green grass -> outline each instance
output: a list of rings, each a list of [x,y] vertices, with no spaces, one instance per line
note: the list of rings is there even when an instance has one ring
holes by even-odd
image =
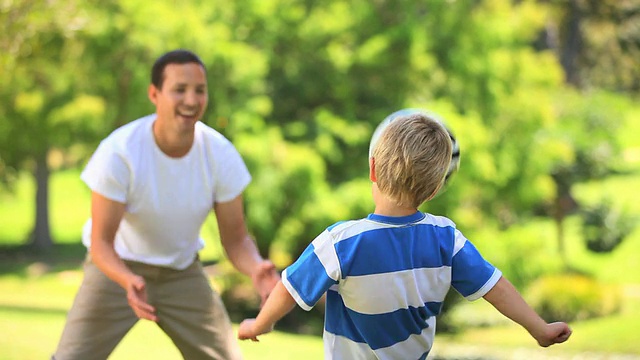
[[[489,358],[515,358],[510,354],[526,352],[537,358],[552,357],[558,359],[581,358],[578,354],[624,354],[640,356],[640,344],[636,341],[640,328],[640,288],[631,288],[629,297],[636,301],[629,301],[621,314],[571,324],[575,334],[568,343],[543,350],[538,347],[524,330],[513,324],[503,322],[499,325],[487,328],[470,328],[455,336],[438,334],[434,352],[457,354],[466,351],[473,355],[485,354]],[[0,359],[10,360],[47,358],[54,349],[63,326],[66,312],[80,283],[82,275],[80,270],[49,273],[41,276],[13,275],[0,276],[0,285],[3,295],[0,299],[0,333],[4,334],[0,339]],[[261,343],[241,342],[240,346],[247,359],[322,359],[322,342],[320,337],[297,335],[277,331],[261,338]],[[110,359],[114,360],[135,358],[168,359],[180,358],[178,352],[167,337],[152,323],[142,321],[137,324],[116,349]],[[471,311],[476,314],[490,314],[495,317],[498,312],[482,300],[464,305],[472,307]],[[38,346],[34,346],[34,339],[38,339]]]
[[[27,234],[33,225],[34,203],[35,199],[34,194],[34,185],[30,178],[26,176],[22,176],[15,186],[14,192],[10,193],[0,188],[0,244],[14,245],[23,243]]]
[[[0,306],[0,332],[4,335],[0,340],[0,359],[7,360],[43,359],[49,358],[54,350],[60,333],[64,324],[64,314],[56,312],[42,312],[7,310]],[[323,359],[322,343],[321,338],[275,332],[262,338],[260,343],[244,342],[239,343],[246,359]],[[110,360],[145,359],[181,359],[180,354],[167,336],[153,323],[140,320],[117,347],[109,358]]]
[[[0,305],[0,331],[3,335],[0,339],[0,358],[6,360],[43,359],[49,358],[54,350],[63,326],[65,313],[60,311],[36,310],[29,308],[22,307],[18,309]],[[318,337],[295,335],[279,332],[275,332],[261,338],[260,343],[244,342],[239,343],[246,359],[323,359],[322,340]],[[132,329],[114,351],[109,359],[113,360],[140,359],[181,359],[180,354],[170,340],[155,324],[141,320]]]
[[[0,360],[47,359],[54,350],[65,320],[66,313],[72,303],[74,295],[82,279],[82,272],[78,270],[49,273],[41,276],[16,275],[12,274],[0,276],[0,288],[3,294],[0,298],[0,336]],[[262,338],[260,343],[241,342],[240,345],[246,359],[323,359],[322,341],[319,337],[289,334],[277,331]],[[180,355],[167,336],[154,323],[139,321],[115,350],[110,360],[143,358],[152,359],[179,359]]]
[[[640,358],[640,344],[637,337],[640,332],[640,288],[634,285],[628,287],[623,310],[617,314],[610,316],[571,323],[573,334],[568,342],[550,348],[548,352],[562,354],[576,354],[582,352],[620,354],[634,354]],[[537,350],[534,342],[525,330],[500,316],[492,306],[483,300],[479,300],[472,303],[467,303],[456,309],[458,316],[473,316],[494,319],[495,326],[465,329],[461,334],[441,336],[442,342],[449,343],[480,344],[491,348],[510,349],[524,348],[532,350]]]
[[[52,235],[58,243],[71,243],[79,241],[82,227],[90,213],[90,194],[79,178],[79,170],[68,170],[70,171],[57,172],[51,177],[50,186],[50,222]],[[16,184],[14,192],[0,191],[0,244],[13,245],[22,244],[34,224],[35,204],[35,185],[32,177],[23,173]]]

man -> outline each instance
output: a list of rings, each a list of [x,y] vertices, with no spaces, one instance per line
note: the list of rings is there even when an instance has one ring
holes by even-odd
[[[120,127],[103,140],[80,176],[91,189],[91,218],[83,231],[83,241],[90,251],[84,266],[85,276],[69,314],[54,359],[106,359],[128,331],[140,318],[154,321],[170,337],[185,359],[237,359],[241,357],[228,316],[220,298],[211,288],[197,255],[204,244],[199,237],[200,229],[212,207],[217,219],[221,242],[231,263],[241,272],[251,277],[263,301],[280,278],[273,264],[260,256],[253,240],[248,234],[243,215],[242,192],[251,178],[242,159],[232,144],[218,132],[199,121],[207,106],[207,84],[205,67],[197,55],[185,50],[175,50],[162,55],[153,66],[148,95],[157,112]]]

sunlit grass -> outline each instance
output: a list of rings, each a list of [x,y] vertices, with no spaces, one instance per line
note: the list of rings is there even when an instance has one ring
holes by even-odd
[[[0,288],[2,292],[0,299],[0,338],[0,359],[7,360],[42,359],[49,358],[55,347],[64,325],[65,317],[82,278],[82,272],[77,270],[31,277],[27,275],[0,275]],[[240,346],[247,359],[323,359],[322,341],[320,337],[290,334],[277,331],[262,338],[260,343],[241,342]],[[110,360],[121,360],[142,358],[149,359],[178,359],[182,357],[169,338],[152,322],[139,321],[113,352]]]
[[[90,191],[81,180],[79,170],[70,170],[68,171],[56,172],[51,176],[50,187],[50,222],[53,239],[60,243],[80,242],[81,230],[83,225],[90,215]]]
[[[606,317],[590,319],[571,323],[573,334],[570,341],[557,347],[564,352],[575,352],[621,353],[636,354],[640,359],[640,344],[637,340],[637,335],[640,331],[640,284],[629,284],[622,286],[623,304],[620,312]],[[536,344],[526,331],[500,314],[496,309],[483,299],[472,302],[463,302],[453,310],[453,315],[456,322],[462,326],[461,333],[456,335],[442,335],[443,342],[455,342],[467,344],[481,344],[485,346],[499,348],[525,348],[536,349]],[[483,326],[464,326],[469,325],[485,325]]]
[[[47,358],[55,347],[63,326],[66,312],[81,280],[82,273],[78,270],[59,273],[52,273],[37,277],[10,275],[0,276],[0,287],[4,295],[0,298],[0,332],[5,335],[0,338],[0,358],[8,360]],[[532,354],[536,358],[574,359],[586,351],[600,354],[611,353],[640,355],[640,346],[637,342],[640,320],[640,302],[634,301],[628,303],[621,314],[604,318],[572,323],[574,334],[568,343],[541,350],[523,329],[512,323],[482,328],[467,328],[457,336],[439,334],[436,340],[436,350],[454,349],[458,354],[462,349],[470,349],[471,354],[501,354],[505,356],[492,358],[515,358],[511,354]],[[246,359],[322,359],[322,341],[320,337],[290,334],[277,331],[262,337],[261,343],[241,342],[240,344]],[[140,321],[131,331],[113,353],[111,360],[122,360],[134,358],[175,359],[181,358],[170,340],[152,323]],[[480,300],[473,303],[473,313],[498,313],[487,302]],[[630,296],[640,296],[636,288],[631,290]],[[34,346],[33,339],[38,339],[38,346]]]
[[[640,332],[640,297],[627,300],[625,309],[621,313],[611,316],[572,323],[570,325],[574,331],[569,341],[556,347],[564,352],[575,352],[620,353],[634,354],[640,357],[640,344],[637,337]],[[467,329],[458,336],[444,336],[442,341],[456,341],[471,344],[480,344],[487,346],[501,348],[536,348],[535,342],[524,329],[513,323],[485,328]],[[490,311],[497,312],[490,305],[479,300],[476,310],[481,311]]]
[[[25,308],[15,309],[0,304],[0,331],[3,335],[0,339],[0,358],[4,360],[49,359],[55,348],[64,324],[65,312],[56,311],[36,310]],[[318,337],[288,334],[276,331],[261,338],[260,343],[244,342],[239,343],[246,359],[306,359],[311,360],[323,358],[322,339]],[[139,321],[118,346],[108,359],[112,360],[145,359],[181,359],[180,354],[171,341],[155,324],[145,321]]]
[[[80,170],[68,170],[54,173],[50,176],[49,193],[49,205],[50,223],[52,235],[56,242],[60,243],[79,242],[82,226],[90,213],[90,193],[79,178]],[[12,192],[0,188],[0,243],[5,244],[22,244],[33,225],[35,213],[35,186],[33,177],[26,173],[22,173]]]
[[[20,244],[24,242],[28,233],[33,225],[35,210],[34,184],[31,178],[26,175],[22,175],[12,192],[0,188],[0,244]]]

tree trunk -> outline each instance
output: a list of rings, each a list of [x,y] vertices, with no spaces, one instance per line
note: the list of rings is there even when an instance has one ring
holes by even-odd
[[[556,231],[558,250],[562,264],[566,269],[568,266],[568,261],[565,247],[564,228],[564,215],[561,210],[557,200],[556,199],[554,219],[556,227]]]
[[[565,244],[564,222],[567,216],[575,212],[578,208],[578,204],[572,195],[570,190],[573,184],[570,174],[570,172],[566,171],[557,171],[551,175],[556,185],[556,196],[554,200],[553,211],[553,216],[556,227],[558,250],[560,257],[564,267],[567,268],[569,265]]]
[[[560,61],[565,73],[565,81],[573,86],[580,87],[580,77],[578,65],[578,58],[581,51],[583,38],[580,27],[582,20],[582,11],[577,0],[571,0],[565,24],[564,25],[563,37],[564,39],[562,48],[560,50]]]
[[[49,192],[48,190],[50,173],[48,168],[47,159],[47,151],[42,155],[37,157],[36,162],[35,174],[36,186],[36,195],[35,224],[31,236],[31,245],[37,250],[50,250],[53,246],[53,242],[50,231],[49,220]]]

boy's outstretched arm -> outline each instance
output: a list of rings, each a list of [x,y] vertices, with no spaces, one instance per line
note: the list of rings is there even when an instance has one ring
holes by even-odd
[[[511,283],[506,278],[501,277],[494,287],[484,295],[484,299],[490,303],[505,316],[524,327],[538,343],[541,347],[547,347],[554,344],[565,342],[570,336],[572,332],[568,325],[564,322],[546,323],[526,302]]]
[[[292,310],[296,303],[293,298],[286,289],[281,280],[279,280],[267,299],[263,307],[255,319],[246,319],[240,324],[238,332],[238,339],[243,340],[250,339],[254,341],[258,341],[257,336],[270,332],[273,328],[274,324]]]

